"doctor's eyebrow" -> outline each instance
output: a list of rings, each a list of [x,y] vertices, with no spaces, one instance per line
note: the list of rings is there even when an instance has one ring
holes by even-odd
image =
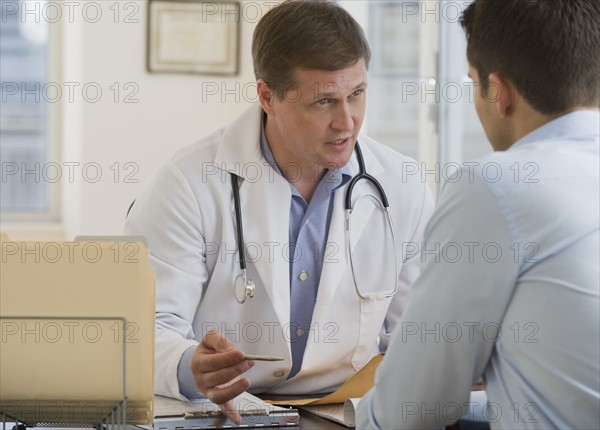
[[[319,92],[315,94],[315,98],[317,99],[328,98],[332,98],[340,94],[340,92],[338,91],[333,91],[329,92]],[[349,94],[351,94],[358,90],[367,88],[367,83],[363,81],[359,84],[355,86],[352,90],[350,90]],[[327,85],[323,88],[327,88],[329,86],[334,86],[334,84],[330,84],[332,85]]]

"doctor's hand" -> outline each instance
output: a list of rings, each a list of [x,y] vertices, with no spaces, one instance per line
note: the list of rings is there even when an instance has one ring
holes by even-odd
[[[241,417],[232,400],[250,387],[250,381],[246,378],[241,378],[242,374],[254,366],[255,362],[251,360],[246,360],[243,352],[235,347],[224,335],[217,331],[209,331],[195,350],[191,362],[191,368],[196,384],[201,392],[214,403],[219,405],[226,416],[237,424],[241,423]]]

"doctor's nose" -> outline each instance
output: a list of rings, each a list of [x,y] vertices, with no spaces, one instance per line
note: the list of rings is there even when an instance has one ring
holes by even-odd
[[[334,111],[333,116],[331,123],[331,128],[342,131],[352,131],[354,127],[354,113],[352,107],[345,103],[339,103],[337,107]]]

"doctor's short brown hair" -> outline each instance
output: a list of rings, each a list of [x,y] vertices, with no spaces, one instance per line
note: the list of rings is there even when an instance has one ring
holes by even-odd
[[[461,25],[465,29],[467,38],[467,56],[471,66],[477,70],[482,86],[484,96],[489,85],[488,77],[490,73],[497,73],[513,83],[521,96],[537,110],[546,115],[563,113],[577,107],[599,107],[600,100],[600,0],[476,0],[465,9],[461,19]]]
[[[252,55],[256,79],[263,79],[275,93],[280,100],[284,98],[287,89],[293,86],[295,69],[340,70],[353,65],[362,58],[368,68],[370,57],[370,50],[363,30],[347,11],[333,2],[321,0],[288,0],[272,9],[262,17],[254,32],[252,44]]]

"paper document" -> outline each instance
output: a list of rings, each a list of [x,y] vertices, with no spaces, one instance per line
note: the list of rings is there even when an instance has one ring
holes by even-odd
[[[342,404],[320,405],[303,406],[300,408],[316,415],[336,422],[350,428],[355,427],[355,414],[360,398],[350,398]]]
[[[300,408],[320,417],[325,418],[343,425],[350,428],[354,428],[356,424],[355,416],[358,404],[362,400],[359,398],[350,398],[342,404],[318,405],[301,406]],[[466,427],[475,422],[482,422],[487,423],[488,419],[487,414],[487,396],[485,391],[471,391],[468,410],[465,410],[465,415],[460,418],[459,422]]]
[[[320,398],[310,398],[290,400],[267,400],[270,404],[281,405],[298,406],[319,405],[342,404],[347,400],[353,398],[360,398],[365,395],[370,388],[374,385],[374,379],[376,370],[384,355],[379,354],[374,357],[352,377],[347,381],[337,390],[330,394]]]
[[[336,422],[351,428],[355,426],[355,411],[359,401],[373,386],[376,370],[383,358],[384,354],[379,354],[374,357],[352,377],[347,381],[336,391],[326,396],[319,398],[311,398],[291,400],[286,400],[268,401],[274,404],[295,406],[319,416]]]

